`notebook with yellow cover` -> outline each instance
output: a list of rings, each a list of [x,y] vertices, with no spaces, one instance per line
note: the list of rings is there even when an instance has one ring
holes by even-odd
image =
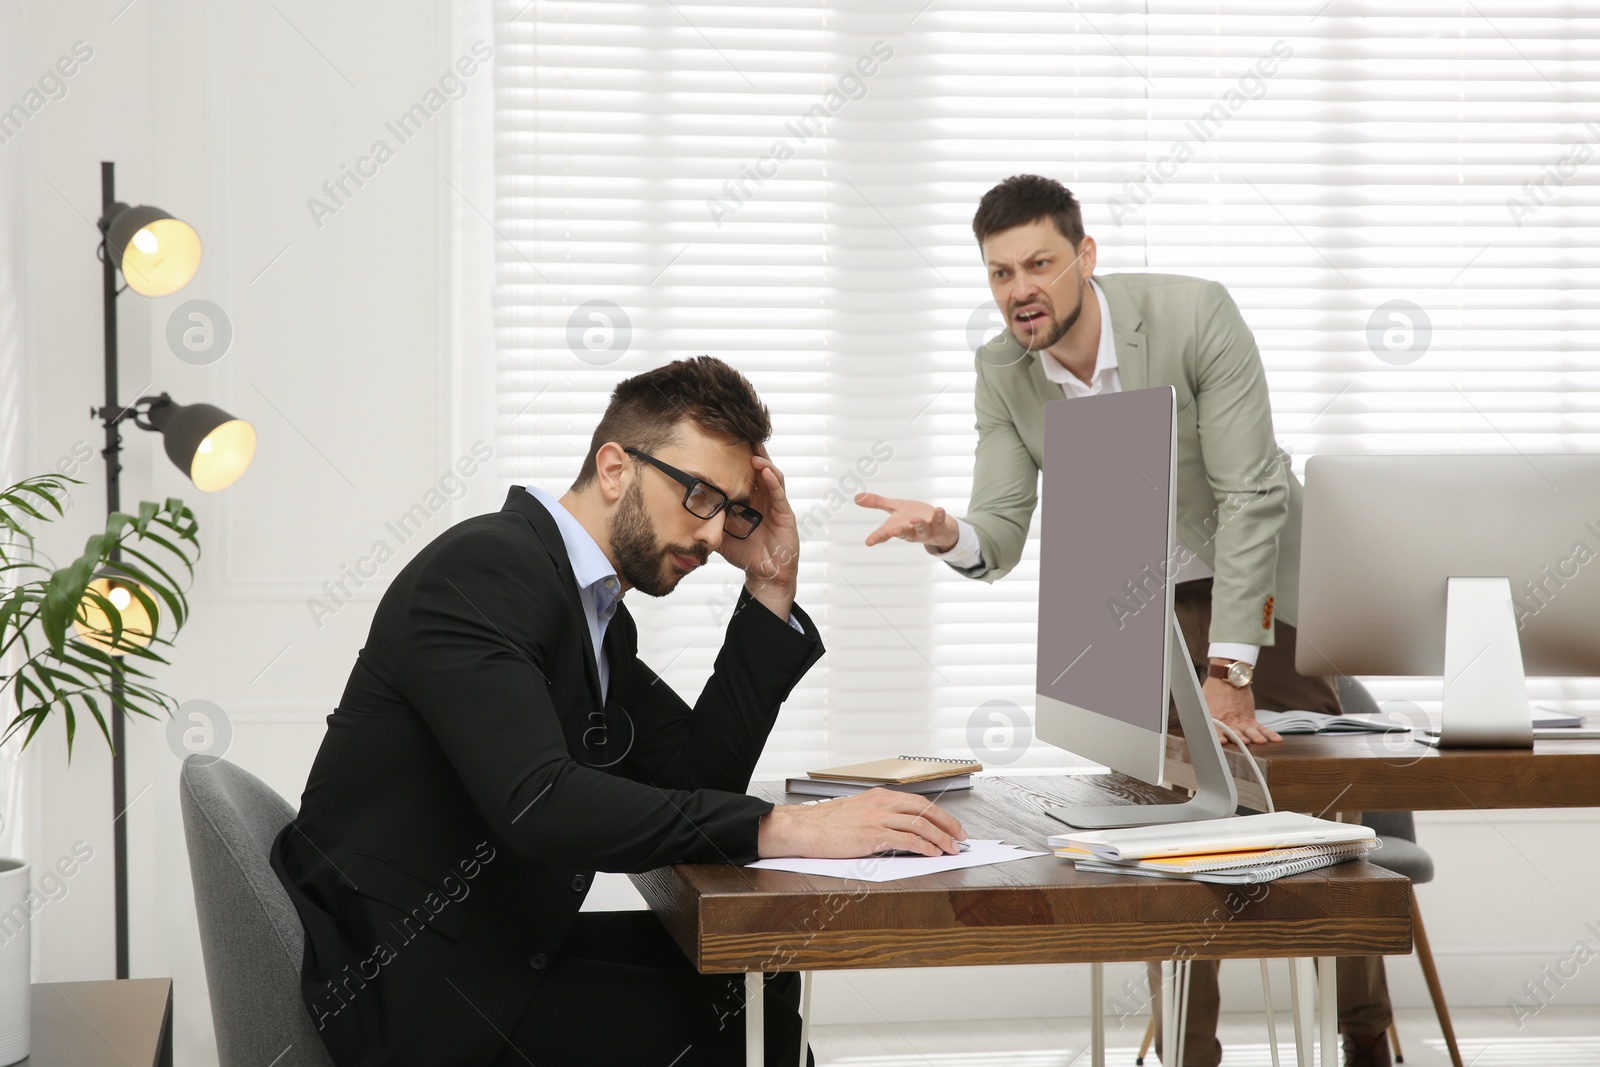
[[[976,773],[983,769],[980,763],[964,759],[947,759],[899,755],[895,757],[851,765],[808,771],[808,777],[817,779],[899,785],[958,775]]]

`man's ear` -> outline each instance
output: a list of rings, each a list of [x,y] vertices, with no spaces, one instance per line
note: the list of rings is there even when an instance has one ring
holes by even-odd
[[[1097,246],[1093,238],[1086,235],[1081,239],[1078,250],[1079,256],[1078,263],[1082,278],[1087,279],[1093,275],[1097,260]]]
[[[603,502],[609,505],[618,503],[627,487],[627,479],[634,474],[633,460],[617,442],[607,442],[596,452],[596,488]]]

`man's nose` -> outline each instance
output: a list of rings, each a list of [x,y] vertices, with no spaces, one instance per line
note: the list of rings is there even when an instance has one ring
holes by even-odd
[[[1009,307],[1014,309],[1035,300],[1039,297],[1041,290],[1038,284],[1032,278],[1020,278],[1012,284],[1008,294]]]
[[[714,552],[719,548],[724,536],[726,509],[722,509],[709,519],[704,520],[693,532],[695,542],[705,544],[707,552]]]

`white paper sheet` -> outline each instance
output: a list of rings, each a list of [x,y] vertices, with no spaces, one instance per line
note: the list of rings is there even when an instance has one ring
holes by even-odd
[[[756,869],[780,870],[798,873],[844,878],[867,882],[884,882],[1050,854],[1026,850],[999,840],[968,840],[968,851],[953,855],[929,857],[916,856],[866,857],[847,859],[774,858],[757,861],[746,866]]]

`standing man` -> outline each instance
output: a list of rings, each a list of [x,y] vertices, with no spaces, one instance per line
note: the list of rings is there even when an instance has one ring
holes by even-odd
[[[748,381],[725,362],[706,357],[675,362],[619,383],[594,434],[576,482],[559,498],[536,487],[512,486],[502,509],[452,525],[402,569],[384,594],[309,776],[298,816],[275,838],[270,860],[306,928],[301,994],[337,1067],[516,1067],[535,1064],[743,1065],[742,979],[700,975],[650,911],[579,912],[596,871],[638,872],[679,862],[746,863],[767,855],[853,857],[892,847],[932,855],[956,853],[961,824],[925,799],[881,788],[816,806],[772,804],[744,793],[784,698],[824,650],[814,623],[794,601],[800,543],[781,474],[766,451],[770,416]],[[663,597],[715,551],[748,576],[711,675],[692,708],[637,658],[637,628],[622,600],[630,588]],[[766,1063],[794,1065],[800,1053],[797,974],[770,976],[765,1039]]]
[[[1079,203],[1059,182],[1032,174],[1011,177],[984,195],[972,222],[992,293],[1008,328],[976,351],[976,425],[979,433],[970,506],[961,520],[927,503],[859,493],[856,503],[888,512],[888,518],[866,538],[869,546],[897,538],[915,542],[965,575],[991,582],[1011,571],[1021,554],[1037,499],[1046,402],[1170,384],[1177,399],[1175,611],[1212,716],[1234,728],[1249,744],[1276,742],[1281,737],[1256,722],[1255,709],[1341,712],[1332,680],[1301,676],[1294,669],[1302,497],[1287,454],[1275,442],[1265,375],[1254,338],[1226,289],[1220,283],[1175,275],[1117,274],[1095,278],[1097,243],[1084,232]],[[1347,1063],[1387,1065],[1390,1007],[1380,958],[1339,960],[1339,990]],[[1222,1050],[1214,1035],[1217,1006],[1216,965],[1193,964],[1185,1067],[1216,1067]]]

